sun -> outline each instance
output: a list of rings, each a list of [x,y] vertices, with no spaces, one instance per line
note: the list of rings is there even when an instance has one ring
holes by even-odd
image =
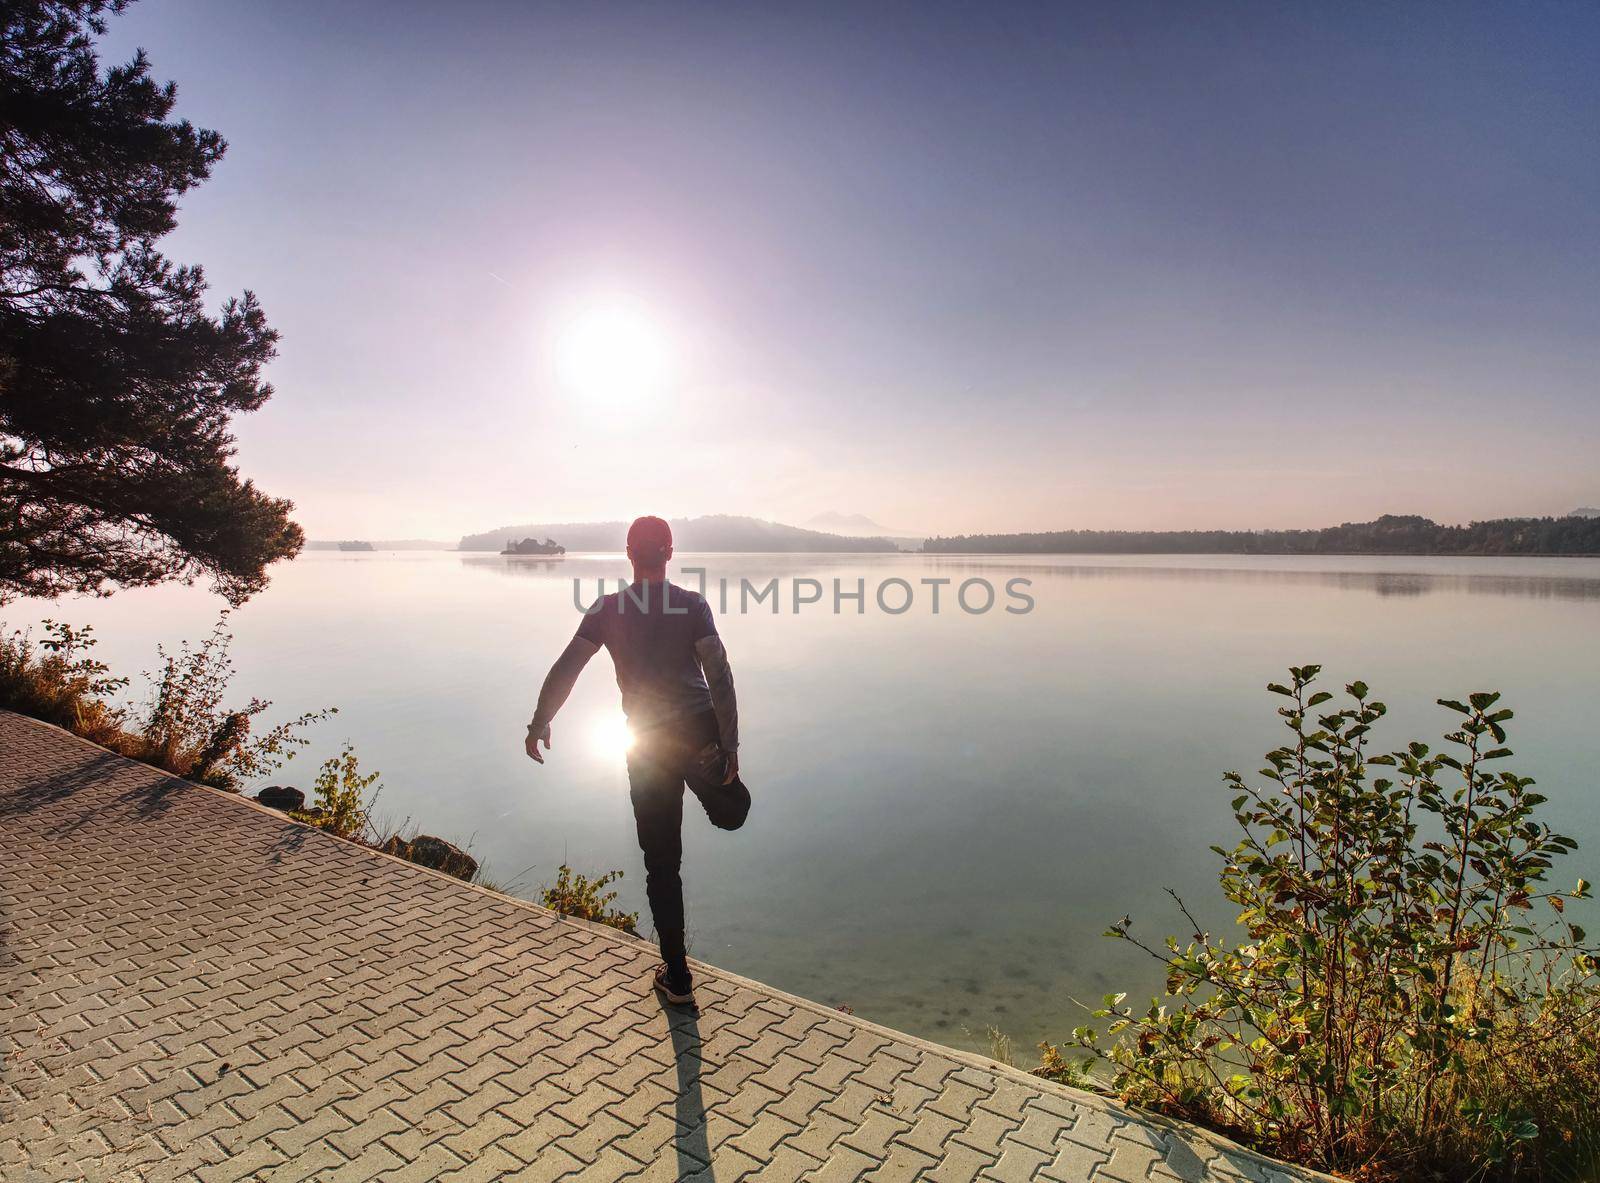
[[[555,373],[561,386],[571,397],[614,407],[637,407],[648,403],[662,394],[670,375],[672,354],[666,333],[648,308],[638,303],[618,300],[591,304],[576,311],[557,328],[554,344]]]
[[[594,721],[589,734],[591,749],[600,755],[611,757],[626,753],[634,744],[634,736],[624,716],[620,712],[606,714]]]

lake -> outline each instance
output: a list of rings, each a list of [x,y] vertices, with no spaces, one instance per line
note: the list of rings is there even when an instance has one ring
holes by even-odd
[[[1233,843],[1222,772],[1254,770],[1282,729],[1264,685],[1291,664],[1322,663],[1329,689],[1361,677],[1391,709],[1377,743],[1436,738],[1451,718],[1433,700],[1498,688],[1515,712],[1509,766],[1539,779],[1549,820],[1584,845],[1559,876],[1599,879],[1600,769],[1600,560],[1366,557],[712,555],[679,557],[675,580],[730,591],[718,624],[731,654],[741,704],[743,769],[756,803],[741,833],[715,832],[691,802],[686,812],[685,869],[692,953],[715,964],[954,1046],[985,1050],[990,1025],[1027,1047],[1084,1021],[1073,1001],[1124,988],[1144,997],[1159,985],[1151,965],[1100,933],[1127,912],[1146,937],[1183,931],[1162,888],[1175,887],[1208,922],[1221,921],[1210,842]],[[270,588],[234,615],[235,699],[271,698],[274,719],[333,704],[341,714],[313,730],[314,745],[271,780],[308,788],[317,764],[349,739],[384,784],[376,813],[471,846],[493,877],[531,895],[564,859],[586,873],[623,868],[622,901],[649,926],[626,789],[618,699],[609,657],[597,655],[556,724],[548,764],[537,768],[521,751],[543,673],[577,626],[573,579],[586,600],[627,572],[621,555],[574,555],[555,561],[437,552],[311,553],[276,571]],[[222,603],[201,588],[164,587],[97,600],[11,604],[0,615],[13,628],[48,616],[97,627],[100,656],[121,673],[154,668],[156,643],[202,638]],[[962,582],[977,579],[997,589],[991,611],[967,612],[953,599]],[[741,579],[760,589],[776,578],[780,598],[739,612]],[[833,583],[865,595],[833,614]],[[937,613],[923,579],[947,579]]]

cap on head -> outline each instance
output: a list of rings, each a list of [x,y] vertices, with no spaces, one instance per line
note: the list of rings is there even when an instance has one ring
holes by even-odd
[[[643,516],[634,520],[627,533],[627,552],[634,561],[646,566],[653,566],[664,562],[671,550],[673,543],[672,533],[669,524],[662,518],[655,516]]]

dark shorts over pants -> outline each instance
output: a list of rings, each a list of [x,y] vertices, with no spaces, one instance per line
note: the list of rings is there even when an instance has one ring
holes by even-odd
[[[698,798],[712,824],[724,830],[736,830],[744,824],[752,799],[741,779],[725,785],[713,778],[721,763],[713,760],[709,769],[701,760],[701,753],[719,738],[715,713],[703,712],[638,734],[627,756],[631,799],[646,872],[646,894],[664,958],[670,966],[681,966],[685,952],[684,939],[685,917],[680,869],[682,852],[681,827],[685,786]]]

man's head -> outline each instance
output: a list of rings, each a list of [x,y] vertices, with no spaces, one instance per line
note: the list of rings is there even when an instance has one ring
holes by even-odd
[[[673,552],[673,541],[670,526],[664,519],[654,516],[644,516],[636,519],[629,528],[627,536],[627,554],[633,566],[636,580],[646,576],[660,577],[665,574],[665,566]]]

